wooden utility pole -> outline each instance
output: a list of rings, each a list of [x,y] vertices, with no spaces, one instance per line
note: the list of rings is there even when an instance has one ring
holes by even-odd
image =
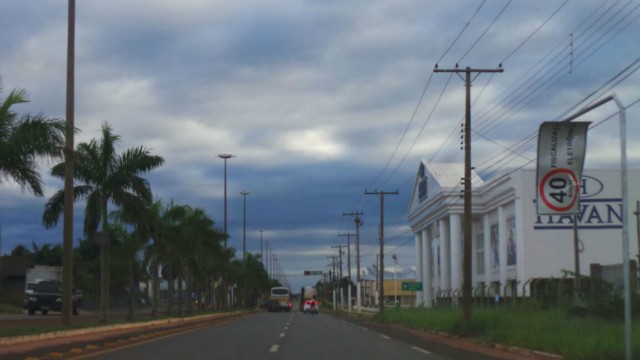
[[[433,72],[465,73],[466,100],[465,106],[464,142],[465,158],[464,181],[464,216],[463,231],[464,235],[463,250],[463,317],[464,323],[469,323],[471,319],[472,305],[472,288],[471,284],[472,278],[472,262],[471,253],[472,247],[471,230],[472,220],[471,193],[472,189],[471,178],[471,107],[470,90],[472,81],[471,77],[471,73],[493,73],[504,72],[501,65],[496,69],[473,69],[469,67],[462,69],[458,68],[457,63],[455,69],[438,69],[437,64]]]
[[[342,266],[342,255],[343,253],[342,248],[347,246],[344,245],[338,245],[330,247],[339,249],[339,281],[341,281],[343,277]]]
[[[360,262],[359,239],[359,229],[360,227],[363,223],[360,218],[359,216],[364,214],[362,213],[364,212],[355,212],[347,213],[343,212],[343,216],[355,216],[355,220],[354,221],[356,225],[356,264],[357,270],[356,283],[360,283],[361,279],[360,268]]]
[[[67,326],[71,326],[73,275],[73,212],[74,164],[73,160],[74,142],[74,104],[75,62],[75,0],[68,0],[68,33],[67,56],[66,113],[66,126],[64,159],[65,159],[64,198],[63,199],[64,206],[63,219],[63,271],[62,308],[62,325]],[[102,271],[106,271],[103,267]]]
[[[342,237],[347,237],[347,268],[349,285],[350,287],[351,281],[351,267],[350,258],[351,260],[350,251],[350,237],[354,235],[355,234],[348,233],[344,234],[340,234],[337,236]]]
[[[396,190],[395,192],[387,192],[375,190],[376,191],[370,192],[365,190],[365,195],[380,195],[380,240],[379,269],[378,269],[380,289],[379,294],[379,310],[380,312],[384,311],[384,195],[397,195],[400,193]]]

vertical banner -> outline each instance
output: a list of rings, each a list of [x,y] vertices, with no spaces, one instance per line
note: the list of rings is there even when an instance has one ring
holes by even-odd
[[[584,161],[587,133],[590,122],[543,122],[540,127],[538,137],[536,194],[537,194],[537,214],[542,215],[565,214],[577,214],[579,210],[579,204],[580,182]]]

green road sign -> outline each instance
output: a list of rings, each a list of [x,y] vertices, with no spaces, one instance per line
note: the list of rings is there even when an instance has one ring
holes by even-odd
[[[422,291],[423,289],[422,282],[402,282],[402,290],[407,291]]]

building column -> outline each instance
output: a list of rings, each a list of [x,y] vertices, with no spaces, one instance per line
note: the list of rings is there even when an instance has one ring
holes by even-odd
[[[450,253],[449,255],[450,244],[448,230],[448,221],[444,219],[439,219],[439,231],[440,253],[440,286],[442,290],[451,289],[450,274]]]
[[[504,206],[499,206],[498,211],[499,253],[499,257],[500,261],[499,266],[500,292],[500,296],[503,297],[504,293],[504,288],[507,284],[507,268],[506,264],[507,258],[507,242],[508,232],[506,224],[506,219]]]
[[[427,261],[422,255],[423,253],[423,231],[419,231],[414,234],[415,236],[415,251],[416,261],[416,282],[424,282],[423,277],[423,269]],[[423,300],[423,291],[416,291],[416,305],[420,305]]]
[[[422,257],[424,261],[422,269],[423,273],[422,275],[423,283],[423,303],[425,307],[432,308],[434,296],[433,291],[433,277],[432,270],[433,266],[431,262],[432,257],[431,238],[431,232],[429,228],[422,231],[422,242],[423,240],[422,248],[423,252]]]
[[[484,249],[485,267],[484,271],[485,275],[485,281],[487,288],[487,290],[493,280],[492,254],[491,243],[491,232],[489,218],[489,213],[484,214],[482,219],[483,225]]]
[[[462,244],[463,239],[462,232],[462,218],[461,214],[450,214],[449,219],[449,231],[450,235],[449,239],[450,247],[451,271],[450,276],[451,288],[455,290],[460,290],[462,287]]]
[[[521,198],[517,197],[514,202],[515,218],[515,224],[514,239],[516,246],[516,258],[517,280],[520,281],[520,284],[524,284],[528,279],[523,278],[524,270],[524,249],[523,218],[523,206]],[[519,285],[517,291],[521,291],[520,287]],[[520,294],[521,296],[525,296],[525,294]]]

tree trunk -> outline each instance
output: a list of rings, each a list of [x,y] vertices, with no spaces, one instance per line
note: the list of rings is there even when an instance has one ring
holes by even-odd
[[[107,324],[109,320],[109,300],[110,266],[109,258],[110,248],[109,229],[107,215],[107,205],[105,200],[102,205],[102,230],[100,258],[101,260],[101,317],[100,322],[103,324]]]
[[[183,279],[182,277],[178,277],[177,282],[178,280],[178,315],[182,316],[183,314],[183,304],[184,300],[183,293]]]
[[[193,279],[188,269],[185,269],[184,274],[185,272],[186,284],[187,291],[188,297],[187,309],[186,311],[189,315],[193,314],[194,310],[193,308],[194,300],[197,300],[200,298],[198,293],[195,294],[196,298],[194,299],[193,296],[194,292],[193,285]]]
[[[172,274],[171,270],[168,270],[168,273],[171,274],[169,277],[168,284],[168,301],[167,312],[167,316],[171,316],[172,314],[173,308],[174,288],[174,281],[172,277]]]
[[[135,320],[135,283],[133,269],[133,260],[129,257],[128,264],[129,290],[129,304],[128,308],[127,321],[132,322]]]
[[[151,273],[152,271],[152,309],[151,314],[154,318],[158,316],[159,289],[159,268],[157,260],[152,260]]]

